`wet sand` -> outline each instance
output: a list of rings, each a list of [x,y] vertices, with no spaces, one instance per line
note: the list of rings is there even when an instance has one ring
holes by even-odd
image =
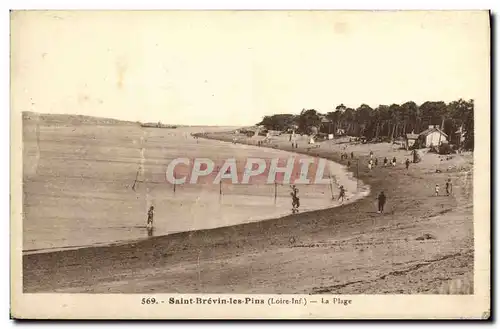
[[[242,225],[181,233],[141,241],[136,243],[29,255],[23,256],[24,292],[147,293],[335,293],[339,294],[436,293],[443,292],[442,287],[452,281],[468,281],[473,271],[473,238],[471,154],[456,155],[450,160],[441,161],[439,155],[427,154],[421,163],[412,164],[407,171],[398,159],[397,167],[382,168],[380,164],[370,172],[365,164],[370,150],[374,151],[377,157],[394,156],[402,160],[409,152],[395,149],[389,144],[365,145],[349,145],[359,159],[359,178],[371,187],[372,194],[366,198],[340,207],[303,213]],[[322,143],[320,148],[311,149],[302,140],[295,152],[322,157],[345,164],[340,158],[340,151],[345,144]],[[433,196],[433,187],[438,181],[442,186],[448,177],[453,179],[454,189],[452,196]],[[383,189],[388,197],[385,215],[376,214],[376,194]],[[292,151],[286,137],[280,137],[270,146]],[[209,137],[228,141],[231,135],[215,134]],[[353,166],[349,169],[356,175],[357,167]],[[426,233],[431,239],[421,239]]]

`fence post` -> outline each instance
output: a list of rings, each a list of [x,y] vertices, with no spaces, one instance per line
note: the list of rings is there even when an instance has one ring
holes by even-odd
[[[275,187],[274,199],[275,205],[277,201],[277,184],[276,179],[274,183]]]
[[[358,191],[359,187],[359,157],[357,160],[357,170],[356,185],[356,191]]]

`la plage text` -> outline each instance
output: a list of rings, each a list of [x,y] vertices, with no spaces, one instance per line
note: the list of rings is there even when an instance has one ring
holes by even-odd
[[[226,298],[203,298],[199,297],[193,298],[179,298],[169,297],[169,304],[185,304],[183,305],[203,304],[207,305],[214,304],[222,304],[220,305],[228,304],[226,305],[235,304],[265,304],[265,301],[262,299],[246,297],[247,298],[234,298],[230,297]]]

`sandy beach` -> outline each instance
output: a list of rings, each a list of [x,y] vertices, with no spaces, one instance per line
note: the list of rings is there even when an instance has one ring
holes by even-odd
[[[23,256],[23,287],[25,292],[143,293],[147,292],[196,293],[301,293],[378,294],[449,293],[449,287],[457,287],[462,292],[472,293],[471,280],[473,269],[472,153],[453,155],[451,159],[433,154],[426,154],[421,163],[411,164],[408,171],[401,162],[411,154],[390,144],[353,144],[346,140],[326,141],[313,148],[303,140],[299,141],[299,148],[292,150],[286,135],[274,138],[270,147],[328,159],[346,165],[346,160],[339,159],[344,146],[359,159],[359,169],[353,164],[349,170],[372,189],[368,197],[344,206],[298,214],[257,222],[227,227],[178,233],[162,237],[154,237],[136,242],[28,255]],[[397,156],[398,166],[383,168],[381,164],[370,171],[366,165],[370,150],[379,158]],[[454,183],[452,196],[433,195],[435,183],[442,185],[450,177]],[[376,196],[383,189],[388,198],[386,214],[376,213]],[[232,134],[212,133],[205,136],[226,143],[232,140]],[[239,143],[255,144],[253,139],[239,139]]]

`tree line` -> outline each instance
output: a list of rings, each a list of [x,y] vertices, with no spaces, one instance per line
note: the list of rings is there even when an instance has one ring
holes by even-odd
[[[290,114],[278,114],[264,117],[258,124],[270,130],[286,131],[293,129],[300,134],[308,134],[315,130],[324,133],[337,135],[342,134],[364,138],[368,141],[378,141],[393,140],[412,132],[418,134],[432,125],[438,126],[448,135],[451,143],[456,145],[460,144],[460,137],[455,133],[460,130],[464,133],[464,141],[460,147],[472,150],[474,146],[474,100],[460,100],[447,103],[440,101],[428,101],[418,106],[413,100],[402,104],[383,105],[373,108],[368,105],[364,104],[355,109],[347,107],[343,104],[336,106],[334,111],[322,114],[313,109],[303,109],[298,115]]]

